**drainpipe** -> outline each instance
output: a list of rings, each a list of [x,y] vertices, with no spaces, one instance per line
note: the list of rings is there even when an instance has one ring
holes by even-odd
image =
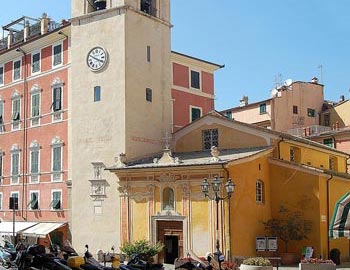
[[[23,65],[24,68],[23,73],[23,107],[23,145],[22,166],[22,198],[23,196],[22,203],[22,217],[25,221],[27,218],[27,206],[26,208],[27,200],[26,184],[27,180],[27,61],[26,59],[27,55],[25,51],[20,47],[19,47],[15,50],[22,53],[24,58]],[[25,212],[24,214],[24,210],[25,208]]]
[[[232,243],[231,238],[231,220],[230,216],[231,212],[231,208],[230,197],[228,200],[228,211],[229,215],[228,222],[228,230],[229,248],[229,254],[228,259],[230,263],[232,260],[232,252],[231,247]],[[225,179],[229,179],[230,178],[229,171],[224,165],[223,163],[222,166],[223,169],[226,173],[227,178]]]
[[[329,208],[329,183],[333,178],[333,173],[332,175],[331,173],[330,178],[327,179],[326,193],[327,197],[327,228],[327,257],[329,260],[330,254],[330,249],[329,232],[329,225],[330,227],[329,217],[330,213]]]

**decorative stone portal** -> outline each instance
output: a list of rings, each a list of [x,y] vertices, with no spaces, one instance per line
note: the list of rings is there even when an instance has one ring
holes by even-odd
[[[165,220],[156,220],[156,228],[157,241],[161,242],[165,245],[164,250],[160,253],[158,257],[158,261],[162,263],[173,264],[176,258],[183,256],[183,252],[184,248],[183,243],[184,243],[183,230],[183,221]]]

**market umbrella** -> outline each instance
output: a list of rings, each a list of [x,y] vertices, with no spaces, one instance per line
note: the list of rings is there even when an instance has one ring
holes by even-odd
[[[339,199],[336,203],[333,214],[331,222],[329,226],[329,237],[335,239],[341,237],[345,237],[350,238],[350,219],[349,215],[350,205],[350,192],[347,192],[346,194]]]

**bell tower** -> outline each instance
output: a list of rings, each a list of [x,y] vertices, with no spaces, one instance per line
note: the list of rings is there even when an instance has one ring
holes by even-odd
[[[74,247],[84,247],[88,238],[92,251],[108,246],[120,246],[121,233],[120,228],[120,200],[116,176],[102,169],[99,181],[94,179],[94,163],[102,167],[115,164],[115,158],[121,153],[125,154],[127,160],[161,151],[163,138],[167,132],[171,132],[171,67],[170,56],[171,52],[170,41],[170,0],[72,0],[71,41],[70,55],[71,59],[69,86],[69,178],[72,182],[71,197],[72,210],[71,214],[73,243]],[[103,195],[92,195],[92,183],[103,185]],[[93,233],[103,230],[103,234]]]

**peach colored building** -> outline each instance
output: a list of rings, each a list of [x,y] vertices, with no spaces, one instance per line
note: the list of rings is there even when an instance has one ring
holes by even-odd
[[[315,78],[310,82],[305,82],[297,81],[272,90],[270,99],[248,104],[248,97],[244,96],[240,102],[240,106],[221,111],[229,118],[243,122],[248,123],[282,132],[286,132],[292,129],[296,129],[305,126],[318,125],[319,121],[319,114],[322,110],[323,101],[324,101],[323,85],[319,84],[317,79]]]

